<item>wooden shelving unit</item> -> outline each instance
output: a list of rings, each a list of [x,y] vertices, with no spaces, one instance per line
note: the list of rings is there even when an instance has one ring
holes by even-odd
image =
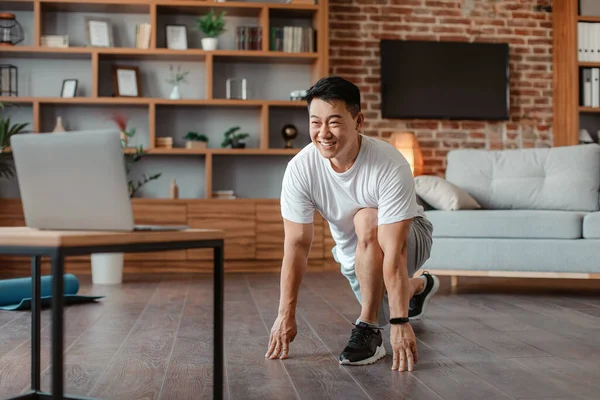
[[[98,108],[99,112],[104,108],[134,109],[147,113],[147,155],[200,156],[204,163],[204,172],[197,174],[205,186],[205,199],[212,196],[213,156],[226,155],[279,156],[294,156],[300,149],[273,148],[269,143],[272,113],[296,112],[306,106],[304,102],[287,100],[284,94],[274,98],[251,98],[247,100],[233,100],[217,94],[225,90],[216,84],[223,67],[237,64],[256,65],[257,71],[276,65],[283,65],[292,68],[303,68],[308,79],[302,90],[328,74],[329,65],[328,0],[318,0],[318,4],[271,3],[259,2],[167,0],[14,0],[1,3],[0,11],[15,12],[20,17],[27,16],[22,24],[28,40],[13,47],[0,46],[0,58],[30,63],[52,62],[57,63],[83,62],[91,79],[83,95],[73,98],[41,95],[10,97],[0,97],[0,102],[19,104],[32,109],[32,131],[47,132],[52,128],[45,113],[58,107],[62,110]],[[255,148],[237,149],[213,148],[221,144],[213,142],[211,148],[198,150],[179,147],[170,149],[155,148],[155,137],[171,135],[161,131],[162,112],[171,113],[175,110],[203,110],[219,108],[230,110],[231,125],[236,125],[236,112],[256,111],[259,126],[255,139],[258,144]],[[178,100],[171,100],[164,93],[160,96],[142,91],[142,97],[112,97],[110,91],[113,83],[103,72],[106,66],[120,62],[144,64],[150,62],[170,63],[185,62],[201,63],[203,77],[197,86],[201,94]],[[128,20],[130,13],[134,21],[126,25],[129,33],[141,17],[150,24],[152,30],[149,49],[122,47],[102,48],[81,46],[81,38],[70,48],[52,48],[40,46],[42,35],[57,34],[49,21],[57,13],[61,14],[65,25],[72,14],[80,19],[89,13],[107,18],[117,14],[117,19]],[[166,48],[163,25],[177,23],[178,18],[189,20],[207,13],[212,8],[228,12],[225,18],[240,18],[263,29],[260,50],[235,50],[224,48],[212,51],[202,50],[199,40],[189,42],[187,50],[173,50]],[[270,50],[270,27],[290,21],[288,25],[296,24],[299,19],[302,26],[312,26],[316,31],[316,52],[286,52]],[[285,78],[279,77],[260,85],[280,85]],[[188,27],[188,35],[203,36],[200,32],[191,31]],[[67,75],[47,79],[67,80]],[[176,132],[178,138],[186,133]]]
[[[590,107],[584,107],[581,98],[581,68],[600,68],[600,62],[580,61],[578,51],[578,22],[600,23],[600,16],[584,16],[580,15],[578,0],[564,0],[553,3],[553,56],[554,90],[553,104],[554,110],[553,124],[554,146],[561,146],[575,145],[579,143],[579,132],[581,128],[594,129],[593,134],[600,129],[600,108]]]

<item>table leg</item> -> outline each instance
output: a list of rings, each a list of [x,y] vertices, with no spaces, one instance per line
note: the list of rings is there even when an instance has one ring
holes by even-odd
[[[41,373],[40,369],[41,347],[41,302],[40,298],[41,272],[41,256],[32,256],[32,291],[31,310],[32,314],[31,327],[31,336],[32,340],[31,347],[31,389],[36,392],[39,392],[41,388]]]
[[[54,399],[63,399],[64,385],[63,370],[63,357],[64,337],[63,332],[64,296],[64,284],[63,280],[64,260],[64,255],[57,251],[51,258],[52,282],[52,380],[52,394]]]
[[[213,388],[213,399],[223,399],[223,390],[224,352],[224,318],[223,313],[224,307],[223,303],[224,279],[224,264],[223,245],[222,243],[214,248],[214,338],[214,355]]]

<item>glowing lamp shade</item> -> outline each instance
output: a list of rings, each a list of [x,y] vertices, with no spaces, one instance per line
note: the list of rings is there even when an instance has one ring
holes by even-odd
[[[420,147],[413,132],[396,132],[391,135],[389,142],[406,158],[410,165],[414,176],[421,175],[423,170],[423,159]]]

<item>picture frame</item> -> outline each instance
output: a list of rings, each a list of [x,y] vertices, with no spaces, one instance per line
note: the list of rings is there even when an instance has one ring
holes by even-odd
[[[166,48],[173,50],[188,50],[187,31],[187,26],[175,24],[165,25],[165,32]]]
[[[140,72],[139,67],[133,66],[115,65],[113,68],[113,76],[114,96],[119,97],[142,97],[142,93],[140,81]]]
[[[64,79],[62,85],[61,92],[61,96],[59,97],[66,98],[71,98],[76,97],[77,93],[78,81],[77,79]]]
[[[85,20],[85,29],[87,45],[90,47],[114,47],[113,23],[108,18],[86,17]]]

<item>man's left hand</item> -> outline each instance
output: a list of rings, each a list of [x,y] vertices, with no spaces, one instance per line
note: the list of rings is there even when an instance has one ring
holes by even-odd
[[[403,373],[408,367],[408,371],[413,371],[414,367],[418,360],[418,354],[417,350],[416,337],[411,325],[408,323],[403,324],[391,324],[390,339],[393,351],[393,363],[392,370],[398,370]]]

